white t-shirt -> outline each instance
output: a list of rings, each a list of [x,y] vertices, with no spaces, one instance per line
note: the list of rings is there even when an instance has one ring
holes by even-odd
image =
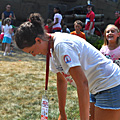
[[[9,27],[7,23],[4,27],[3,25],[4,33],[4,37],[6,37],[11,38],[11,34],[10,34],[9,30],[13,28],[12,27],[10,24]]]
[[[88,80],[89,88],[89,89],[92,94],[96,94],[97,92],[111,88],[116,86],[120,84],[120,68],[110,60],[106,58],[103,54],[90,44],[86,41],[82,40],[84,39],[77,36],[65,33],[61,33],[57,32],[58,33],[55,33],[54,41],[55,39],[54,46],[54,53],[53,51],[52,56],[50,59],[50,69],[55,73],[59,72],[63,72],[67,74],[69,74],[69,70],[71,67],[80,66],[84,72]]]
[[[58,13],[57,12],[54,16],[54,24],[56,22],[56,18],[58,18],[58,23],[53,26],[53,28],[59,27],[60,29],[61,27],[61,25],[62,15]]]

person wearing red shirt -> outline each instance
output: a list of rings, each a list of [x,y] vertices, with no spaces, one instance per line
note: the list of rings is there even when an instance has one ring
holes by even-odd
[[[80,37],[85,39],[86,41],[86,38],[85,33],[81,31],[82,27],[82,22],[80,20],[76,20],[74,23],[74,27],[75,31],[72,31],[70,34],[76,35]]]
[[[114,25],[118,27],[119,31],[120,29],[120,11],[116,11],[115,14],[116,19],[117,18],[114,24]]]
[[[47,19],[47,24],[44,26],[46,31],[48,32],[46,33],[52,33],[52,26],[51,28],[52,20],[51,19]]]
[[[95,14],[92,10],[92,5],[90,4],[88,4],[87,7],[88,12],[86,16],[85,27],[84,31],[87,36],[91,34],[93,35],[94,33],[95,28],[94,28]]]

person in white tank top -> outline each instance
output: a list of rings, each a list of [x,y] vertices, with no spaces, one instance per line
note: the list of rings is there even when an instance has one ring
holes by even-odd
[[[54,17],[54,21],[52,25],[51,24],[53,31],[54,32],[61,32],[62,26],[61,25],[62,21],[62,17],[60,9],[57,7],[54,8],[54,14],[55,12]]]

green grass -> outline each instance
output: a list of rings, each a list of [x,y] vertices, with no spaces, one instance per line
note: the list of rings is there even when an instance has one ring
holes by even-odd
[[[18,50],[14,50],[17,52],[12,57],[8,56],[4,57],[2,56],[3,52],[0,47],[0,99],[0,120],[40,120],[41,110],[41,100],[43,93],[44,95],[45,83],[45,56],[38,55],[35,57]],[[58,101],[57,95],[56,80],[56,76],[54,73],[50,72],[49,78],[48,91],[47,96],[48,94],[49,102],[49,117],[48,115],[49,120],[57,120],[58,116],[59,116]],[[77,94],[76,89],[68,83],[68,90],[66,106],[66,111],[68,119],[69,120],[79,120],[79,110]]]

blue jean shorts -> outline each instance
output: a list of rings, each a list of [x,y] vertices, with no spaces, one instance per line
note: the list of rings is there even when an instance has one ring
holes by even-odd
[[[90,102],[95,102],[95,106],[103,109],[111,109],[116,110],[120,109],[120,85],[119,85],[115,87],[110,89],[99,92],[95,94],[90,94]]]

